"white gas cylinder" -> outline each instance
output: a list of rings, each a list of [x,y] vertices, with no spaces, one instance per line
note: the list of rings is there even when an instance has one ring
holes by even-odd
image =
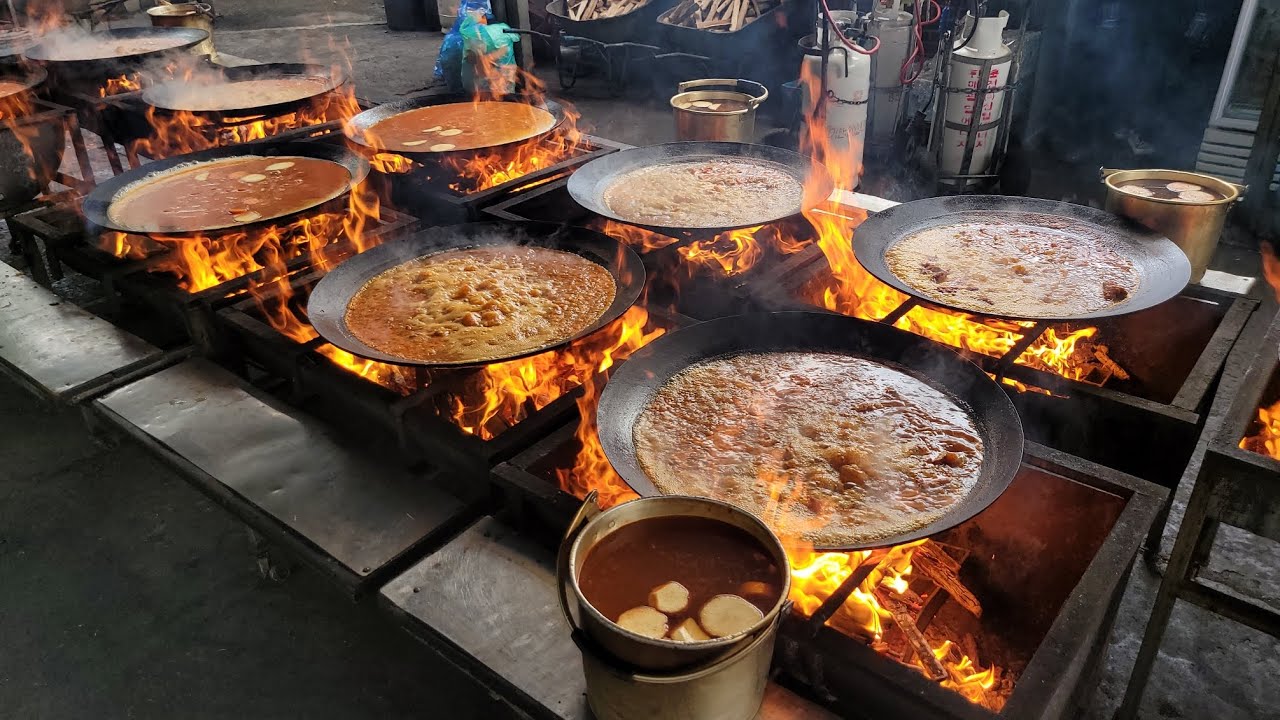
[[[1005,104],[1005,92],[993,92],[985,96],[981,108],[977,107],[977,94],[949,93],[946,99],[946,126],[942,127],[940,167],[941,175],[974,174],[989,173]],[[972,37],[965,46],[954,50],[944,86],[955,89],[1002,88],[1010,81],[1012,50],[1002,41],[1002,34],[1009,18],[1008,12],[1002,11],[997,16],[978,19]],[[975,112],[980,113],[979,126],[986,129],[977,130],[969,168],[962,167],[969,132],[968,128]],[[944,179],[939,182],[965,186],[969,181]],[[960,44],[968,33],[961,33],[955,44]],[[966,129],[956,129],[951,125],[959,125]]]
[[[862,173],[863,152],[867,125],[871,67],[871,56],[848,49],[839,41],[832,27],[826,79],[825,108],[826,132],[830,142],[830,149],[836,157],[848,158],[859,178]],[[822,92],[817,84],[821,74],[822,59],[820,55],[805,55],[805,71],[801,73],[806,118],[812,117],[816,96]],[[814,43],[821,44],[824,18],[819,14]],[[833,18],[839,21],[843,11],[832,11]],[[832,157],[828,162],[839,161]]]

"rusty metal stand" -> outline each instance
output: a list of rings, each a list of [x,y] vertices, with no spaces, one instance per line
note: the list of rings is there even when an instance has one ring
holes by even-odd
[[[1223,423],[1207,451],[1190,498],[1135,663],[1123,701],[1115,717],[1119,720],[1136,719],[1142,698],[1176,601],[1182,600],[1280,639],[1280,612],[1246,598],[1203,584],[1197,576],[1208,561],[1220,524],[1225,523],[1273,541],[1280,541],[1280,461],[1239,447],[1240,440],[1250,434],[1259,405],[1273,401],[1273,376],[1280,362],[1275,352],[1263,352],[1249,369]],[[1280,346],[1280,318],[1274,320],[1262,344],[1265,349]]]

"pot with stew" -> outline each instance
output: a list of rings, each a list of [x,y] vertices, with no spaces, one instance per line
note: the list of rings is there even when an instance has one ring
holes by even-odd
[[[755,138],[755,122],[756,110],[768,97],[768,89],[759,83],[737,79],[704,79],[683,82],[678,85],[677,94],[669,100],[675,115],[676,136],[679,141],[718,141],[752,143]]]
[[[599,718],[709,717],[745,720],[754,716],[762,699],[778,625],[788,603],[790,576],[786,552],[775,534],[758,518],[729,504],[705,498],[672,495],[642,498],[599,513],[591,494],[571,526],[561,546],[558,571],[561,604],[582,651],[589,705]]]
[[[1106,210],[1129,218],[1168,237],[1186,254],[1191,265],[1191,282],[1198,282],[1203,276],[1214,253],[1230,209],[1244,194],[1247,188],[1204,174],[1172,170],[1124,170],[1102,169],[1101,175],[1106,188]]]

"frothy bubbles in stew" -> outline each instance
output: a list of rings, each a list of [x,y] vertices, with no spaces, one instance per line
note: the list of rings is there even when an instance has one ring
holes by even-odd
[[[692,642],[737,634],[750,628],[741,624],[768,613],[779,600],[782,588],[781,571],[764,545],[746,531],[720,520],[691,516],[646,518],[623,526],[606,536],[589,551],[578,574],[579,587],[587,601],[609,620],[639,634],[681,642]],[[743,612],[741,600],[753,607],[736,626],[732,615]],[[682,593],[670,584],[678,583],[688,594]],[[736,596],[739,600],[724,600],[725,596]]]

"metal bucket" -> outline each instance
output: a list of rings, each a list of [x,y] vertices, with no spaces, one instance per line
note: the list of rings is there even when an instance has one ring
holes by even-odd
[[[775,618],[767,630],[758,634],[750,644],[724,659],[692,671],[674,674],[646,674],[630,672],[609,662],[579,633],[574,634],[582,653],[588,704],[597,720],[682,720],[694,718],[701,720],[750,720],[756,716],[763,701],[780,618]]]
[[[1205,174],[1163,169],[1135,170],[1119,170],[1102,168],[1099,172],[1106,187],[1106,210],[1125,216],[1168,237],[1188,256],[1192,269],[1191,282],[1198,282],[1203,276],[1214,253],[1230,209],[1235,202],[1243,197],[1247,188]],[[1224,196],[1221,200],[1201,202],[1143,197],[1121,191],[1119,187],[1130,182],[1152,179],[1187,182],[1207,187]]]
[[[596,492],[589,493],[561,544],[556,572],[561,605],[582,654],[588,704],[599,720],[679,720],[689,718],[713,720],[749,720],[755,717],[762,703],[779,624],[789,609],[790,573],[786,553],[777,537],[757,518],[733,506],[709,499],[680,496],[655,496],[632,501],[603,512],[595,504]],[[756,625],[739,635],[696,643],[661,641],[626,631],[600,614],[581,593],[577,576],[590,549],[617,529],[644,518],[692,515],[727,522],[750,533],[769,551],[779,571],[780,598]],[[571,605],[569,591],[577,601]]]
[[[592,642],[621,664],[647,671],[692,670],[698,666],[721,661],[752,643],[762,633],[773,633],[776,627],[775,621],[786,603],[790,582],[786,552],[773,532],[755,517],[731,505],[710,499],[679,496],[655,496],[632,501],[602,512],[595,506],[594,497],[589,495],[562,542],[557,572],[562,605],[572,627],[583,631]],[[693,516],[722,521],[746,531],[768,551],[779,570],[779,599],[754,626],[739,634],[698,643],[684,643],[654,639],[625,630],[612,622],[593,607],[583,595],[579,586],[578,575],[589,551],[609,534],[628,524],[648,518],[669,516]],[[568,595],[570,589],[574,597],[578,619],[574,617]]]
[[[210,5],[203,3],[175,3],[177,4],[159,5],[146,10],[154,27],[187,27],[205,30],[209,37],[193,48],[192,53],[202,55],[212,55],[215,51],[213,37],[214,14]]]
[[[674,111],[677,141],[716,141],[754,143],[756,110],[768,97],[768,90],[761,83],[737,79],[704,79],[681,82],[678,86],[676,95],[669,101]],[[694,107],[692,103],[716,103],[722,101],[733,101],[744,103],[747,107],[725,110],[707,107]],[[717,89],[698,89],[694,88],[721,88]]]

